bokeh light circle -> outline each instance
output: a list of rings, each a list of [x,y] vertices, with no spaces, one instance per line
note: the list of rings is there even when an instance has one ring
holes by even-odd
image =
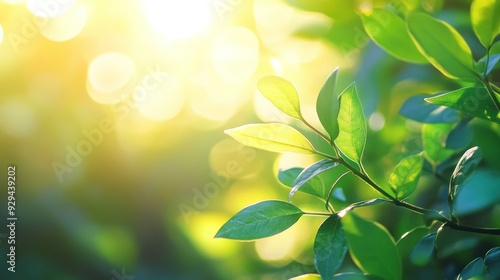
[[[89,66],[88,71],[88,79],[92,87],[96,90],[103,93],[108,93],[113,92],[125,86],[132,77],[135,71],[135,66],[133,61],[128,57],[122,54],[113,52],[111,53],[106,53],[99,56],[94,59]]]
[[[206,29],[209,25],[212,19],[211,1],[205,0],[185,0],[181,1],[175,0],[143,0],[141,3],[143,10],[152,28],[168,40],[180,40],[190,38]]]
[[[45,0],[27,0],[26,3],[28,9],[33,15],[44,18],[53,18],[64,14],[70,10],[75,4],[77,0],[53,0],[49,1]]]
[[[54,41],[66,41],[71,39],[77,36],[83,29],[87,21],[87,10],[81,5],[76,5],[76,6],[64,14],[50,19],[44,24],[39,27],[41,34],[48,39]]]
[[[254,32],[247,28],[239,26],[235,26],[227,29],[220,33],[215,39],[212,45],[212,49],[211,56],[213,65],[219,74],[227,80],[236,81],[241,81],[250,77],[254,72],[259,64],[259,42]]]
[[[151,72],[143,78],[134,93],[134,101],[140,113],[150,120],[163,121],[168,120],[176,116],[183,108],[185,97],[183,93],[183,85],[181,80],[176,76],[163,72]]]

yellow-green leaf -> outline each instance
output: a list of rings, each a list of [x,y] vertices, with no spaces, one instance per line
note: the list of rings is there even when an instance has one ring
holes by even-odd
[[[360,165],[361,160],[365,145],[366,139],[366,124],[361,103],[358,96],[355,84],[353,83],[341,94],[340,101],[340,110],[338,115],[339,133],[335,143],[345,156]]]
[[[292,117],[303,120],[300,109],[300,105],[297,91],[292,83],[282,78],[275,76],[268,76],[261,79],[258,83],[258,88],[263,95],[265,97],[269,100],[279,109],[286,114]]]
[[[453,79],[464,79],[473,80],[475,73],[473,67],[474,63],[470,49],[466,42],[463,38],[454,28],[444,21],[438,20],[429,15],[422,13],[414,13],[409,16],[407,20],[407,26],[410,34],[419,51],[431,62],[431,64],[446,76]]]
[[[421,171],[423,166],[423,157],[421,153],[415,155],[409,156],[401,160],[396,167],[394,171],[391,175],[389,179],[389,183],[397,198],[401,200],[406,198],[413,193],[415,189],[420,176]]]
[[[248,146],[274,152],[282,153],[283,152],[291,152],[307,154],[313,153],[314,149],[309,141],[298,131],[288,125],[276,123],[270,123],[266,124],[250,124],[227,130],[224,132],[226,133],[241,143]]]
[[[402,60],[415,63],[428,63],[427,59],[422,55],[416,47],[409,34],[403,19],[388,9],[376,8],[362,14],[362,19],[365,30],[370,38],[382,48],[390,54],[395,57]]]
[[[474,0],[471,6],[471,15],[472,27],[480,42],[487,48],[491,45],[496,35],[500,33],[500,0]]]

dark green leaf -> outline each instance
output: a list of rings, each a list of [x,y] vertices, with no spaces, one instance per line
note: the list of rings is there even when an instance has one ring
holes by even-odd
[[[339,164],[338,161],[330,159],[323,159],[304,169],[298,176],[294,181],[292,186],[293,186],[289,194],[289,201],[298,189],[299,190],[303,185],[316,176],[321,173],[331,169],[335,167]]]
[[[457,277],[456,280],[478,279],[474,277],[477,277],[481,280],[485,275],[486,269],[485,264],[482,258],[478,257],[469,263],[461,272]]]
[[[464,119],[457,123],[455,127],[451,130],[446,139],[446,143],[445,148],[449,149],[458,150],[468,147],[473,138],[473,131],[469,124],[470,119]]]
[[[418,51],[409,34],[404,20],[394,13],[387,9],[376,8],[362,14],[362,19],[365,31],[371,39],[387,52],[397,58],[406,61],[416,63],[428,63],[427,59]]]
[[[365,145],[367,132],[365,119],[360,101],[357,92],[355,84],[353,82],[341,95],[340,109],[338,117],[339,129],[339,134],[335,142],[344,155],[359,165],[361,165],[361,160]]]
[[[362,274],[358,273],[348,272],[349,273],[344,273],[336,274],[333,279],[336,280],[382,280],[384,279],[376,276],[366,274]]]
[[[414,248],[421,238],[428,234],[429,234],[429,228],[425,227],[421,226],[423,227],[418,227],[413,229],[410,231],[405,233],[398,241],[396,245],[400,254],[401,257],[405,257],[405,256],[409,255],[413,248]]]
[[[424,99],[433,104],[443,105],[471,115],[477,117],[495,122],[500,123],[500,119],[499,112],[485,87],[466,87],[468,88],[463,88],[433,97]]]
[[[272,102],[275,106],[286,114],[292,117],[299,119],[303,119],[301,114],[299,101],[298,94],[293,84],[286,80],[282,78],[275,76],[268,76],[263,78],[259,81],[257,86],[263,95],[265,97]]]
[[[451,176],[449,194],[451,201],[453,201],[457,195],[458,189],[471,174],[480,162],[482,158],[481,150],[476,146],[467,150],[462,156],[457,164],[453,173]]]
[[[347,250],[347,242],[342,223],[337,215],[333,215],[325,220],[318,230],[314,244],[314,253],[315,263],[317,270],[324,280],[327,279],[334,279],[334,276],[342,264]]]
[[[410,259],[415,265],[422,266],[426,265],[432,257],[435,250],[435,242],[437,234],[436,232],[429,234],[420,239],[412,251],[410,255]]]
[[[399,113],[403,116],[410,119],[423,123],[433,123],[454,122],[458,121],[459,117],[457,111],[443,106],[428,103],[423,99],[431,97],[431,95],[423,94],[419,95],[413,96],[406,100],[401,108]]]
[[[314,149],[308,139],[297,130],[287,125],[278,123],[266,123],[264,124],[250,124],[231,129],[225,130],[225,133],[229,135],[242,144],[252,147],[274,152],[282,153],[283,152],[291,152],[307,154],[313,153]]]
[[[222,238],[242,240],[250,240],[272,236],[285,230],[297,222],[300,217],[304,214],[299,208],[287,202],[275,200],[270,200],[268,201],[264,201],[251,205],[240,211],[221,227],[215,237],[218,238]]]
[[[492,170],[484,170],[478,169],[463,183],[454,201],[455,208],[457,215],[466,215],[480,210],[492,205],[500,203],[500,186],[498,183],[498,178],[500,178],[500,174]]]
[[[471,80],[475,79],[475,72],[473,66],[474,63],[470,49],[463,37],[451,26],[445,22],[438,20],[427,14],[421,13],[413,13],[408,17],[407,21],[409,32],[414,42],[419,50],[431,63],[435,67],[445,75],[450,78],[457,79],[466,79]]]
[[[422,152],[418,154],[414,155],[404,158],[400,161],[391,175],[389,179],[389,183],[397,199],[402,200],[406,198],[412,194],[415,190],[420,176],[423,165],[423,157]]]
[[[401,279],[402,269],[399,254],[392,237],[388,231],[380,224],[361,218],[352,212],[348,212],[343,218],[342,221],[347,238],[350,255],[357,266],[363,271],[372,275],[378,276],[382,278],[391,280],[396,279]]]
[[[337,81],[339,69],[335,69],[330,75],[322,87],[318,96],[316,106],[316,110],[320,121],[323,126],[330,136],[332,142],[336,139],[339,133],[339,130],[337,118],[339,113],[340,105],[339,96],[341,92],[336,88]]]
[[[324,200],[326,194],[326,190],[323,181],[320,177],[317,176],[312,178],[303,185],[299,190],[300,191],[320,198]],[[286,170],[280,170],[278,173],[278,178],[281,183],[288,187],[292,188],[293,183],[298,176],[302,171],[302,168],[291,168]]]
[[[486,253],[484,261],[485,263],[489,279],[500,279],[500,247],[496,247],[491,249]]]
[[[471,7],[471,17],[472,25],[473,29],[477,36],[480,42],[487,48],[491,45],[496,35],[500,33],[500,1],[496,0],[474,0]]]

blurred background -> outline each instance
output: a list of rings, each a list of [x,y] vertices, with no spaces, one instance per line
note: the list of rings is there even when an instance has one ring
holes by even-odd
[[[282,122],[297,126],[316,144],[322,146],[320,140],[295,121],[277,111],[256,89],[257,80],[267,75],[277,75],[292,81],[298,90],[305,118],[320,128],[315,111],[315,100],[324,81],[337,66],[344,70],[346,82],[356,80],[369,124],[368,142],[364,158],[368,170],[377,181],[384,182],[400,158],[421,150],[420,125],[397,114],[404,100],[417,93],[430,93],[459,87],[430,66],[413,65],[399,62],[370,42],[360,21],[358,10],[391,4],[403,14],[421,9],[449,22],[465,35],[477,59],[485,54],[469,26],[470,1],[416,0],[396,1],[306,0],[163,0],[100,1],[86,0],[2,0],[0,4],[0,119],[2,182],[6,182],[8,164],[17,165],[16,204],[16,274],[6,271],[7,229],[3,225],[0,230],[0,279],[284,279],[314,271],[312,246],[315,232],[323,218],[305,217],[290,229],[275,237],[244,243],[213,238],[219,227],[243,207],[264,199],[287,199],[288,190],[275,179],[278,170],[313,163],[318,158],[288,154],[278,155],[241,146],[223,133],[224,129],[255,122]],[[359,212],[385,224],[397,239],[417,223],[424,224],[420,217],[388,206],[376,206]],[[480,250],[500,241],[492,238],[477,239],[467,234],[468,241],[460,246],[450,245],[444,257],[454,259],[444,270],[457,271],[476,256],[473,248]],[[477,120],[472,129],[489,138],[470,138],[486,147],[485,157],[489,166],[500,169],[499,126]],[[339,208],[357,200],[378,196],[359,181],[349,177],[338,187],[333,204]],[[416,203],[426,206],[438,204],[435,200],[445,187],[430,175],[422,178],[425,184]],[[322,203],[304,194],[296,194],[294,202],[304,209],[322,210]],[[500,226],[500,209],[498,205],[487,210],[489,226]],[[7,187],[1,190],[1,221],[7,221]],[[430,264],[425,273],[443,278],[443,266]],[[348,258],[341,271],[354,271],[354,266]],[[333,179],[326,174],[325,185]]]

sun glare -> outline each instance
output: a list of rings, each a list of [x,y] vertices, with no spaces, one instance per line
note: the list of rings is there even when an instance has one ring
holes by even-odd
[[[175,0],[141,0],[142,7],[153,29],[170,41],[188,39],[200,33],[207,28],[212,20],[212,13],[210,3],[208,0],[185,0],[181,1]]]

